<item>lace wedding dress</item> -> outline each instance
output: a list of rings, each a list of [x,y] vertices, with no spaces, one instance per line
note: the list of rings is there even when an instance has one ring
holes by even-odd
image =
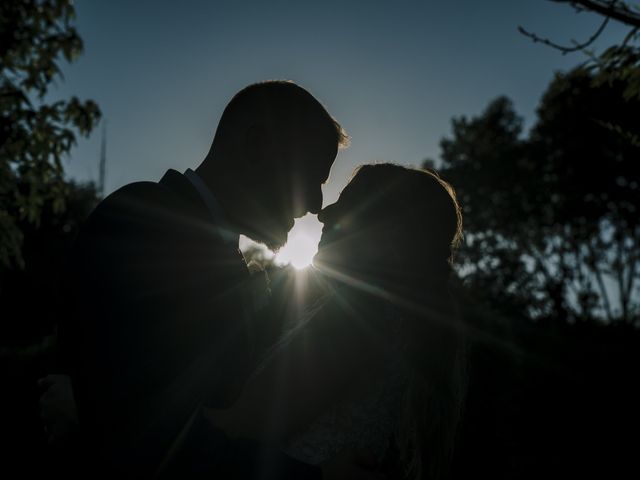
[[[409,374],[403,359],[400,332],[402,319],[396,309],[389,305],[384,313],[384,322],[388,340],[383,351],[383,369],[368,373],[360,379],[356,394],[352,394],[334,403],[332,407],[314,421],[307,430],[297,435],[282,446],[282,450],[290,456],[308,464],[317,465],[345,450],[364,452],[379,460],[383,458],[400,419],[404,393],[408,384]],[[272,352],[286,347],[289,342],[331,297],[329,295],[313,308],[308,310],[303,318],[297,320],[274,348]]]

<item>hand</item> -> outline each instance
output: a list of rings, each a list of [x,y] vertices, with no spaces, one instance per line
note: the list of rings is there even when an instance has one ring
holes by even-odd
[[[384,480],[388,477],[377,470],[378,463],[372,455],[351,450],[347,450],[341,452],[321,465],[323,476],[323,480]]]
[[[42,420],[49,445],[60,447],[64,447],[70,443],[79,430],[79,426],[76,407],[71,382],[69,377],[65,375],[48,375],[38,380],[38,385],[42,391],[39,402],[40,408],[40,415]]]

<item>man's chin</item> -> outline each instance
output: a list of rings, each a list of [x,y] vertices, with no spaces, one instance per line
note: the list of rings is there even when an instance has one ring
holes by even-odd
[[[275,241],[267,241],[263,242],[266,247],[275,254],[277,254],[282,247],[286,244],[286,239],[283,240]]]

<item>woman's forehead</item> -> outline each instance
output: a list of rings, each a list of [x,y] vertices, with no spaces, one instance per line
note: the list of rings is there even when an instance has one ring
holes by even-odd
[[[363,180],[363,176],[360,170],[352,178],[349,182],[343,189],[340,194],[340,197],[345,196],[351,197],[355,193],[364,193],[365,187],[365,183],[367,183]]]
[[[369,185],[367,181],[362,179],[360,175],[356,175],[342,190],[338,199],[337,204],[345,213],[360,215],[370,210],[379,199],[379,190]]]

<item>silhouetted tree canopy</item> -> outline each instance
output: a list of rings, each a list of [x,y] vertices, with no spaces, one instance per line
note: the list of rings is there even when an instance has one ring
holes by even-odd
[[[66,307],[59,305],[59,292],[66,253],[71,246],[80,225],[93,209],[99,200],[95,185],[65,182],[61,199],[64,203],[66,209],[57,211],[52,200],[45,201],[41,207],[40,220],[37,226],[25,218],[16,220],[16,227],[23,235],[22,255],[25,266],[0,269],[0,301],[1,309],[0,334],[2,345],[25,344],[38,341],[42,336],[52,334],[59,315],[65,313]],[[26,184],[19,184],[17,189],[22,190],[30,188]]]
[[[565,54],[579,52],[585,53],[588,59],[584,66],[593,73],[592,81],[595,87],[613,83],[618,83],[622,85],[621,93],[624,100],[640,101],[640,6],[627,1],[619,0],[549,0],[556,3],[571,5],[577,13],[588,12],[598,15],[602,20],[600,25],[592,35],[585,41],[572,40],[572,45],[563,45],[554,40],[542,37],[535,32],[531,32],[519,25],[518,30],[535,42],[540,42]],[[611,45],[599,54],[590,48],[605,30],[610,21],[620,23],[628,28],[626,35],[617,43]],[[636,146],[640,148],[640,128],[637,124],[625,127],[617,124],[608,124],[609,128],[625,138]]]
[[[74,145],[77,134],[88,136],[100,117],[100,111],[96,103],[90,100],[82,102],[77,97],[51,102],[45,99],[53,81],[61,76],[59,64],[63,59],[69,62],[74,61],[82,53],[83,43],[73,25],[75,13],[72,0],[20,0],[0,3],[0,266],[24,265],[22,254],[23,232],[18,225],[25,220],[32,225],[38,225],[45,204],[50,203],[56,214],[64,209],[68,185],[64,182],[62,159]]]
[[[558,318],[570,320],[617,319],[630,323],[637,322],[640,305],[636,293],[640,274],[640,225],[637,219],[640,194],[640,149],[610,126],[616,125],[623,129],[637,126],[640,99],[625,99],[624,94],[627,83],[620,80],[594,84],[594,74],[589,68],[578,68],[564,74],[557,74],[543,96],[537,111],[537,120],[528,134],[523,133],[523,119],[516,112],[510,100],[504,97],[493,100],[480,116],[455,118],[452,123],[452,136],[441,141],[442,176],[456,186],[465,215],[466,241],[461,253],[462,271],[472,290],[507,312],[524,312],[529,318]]]

